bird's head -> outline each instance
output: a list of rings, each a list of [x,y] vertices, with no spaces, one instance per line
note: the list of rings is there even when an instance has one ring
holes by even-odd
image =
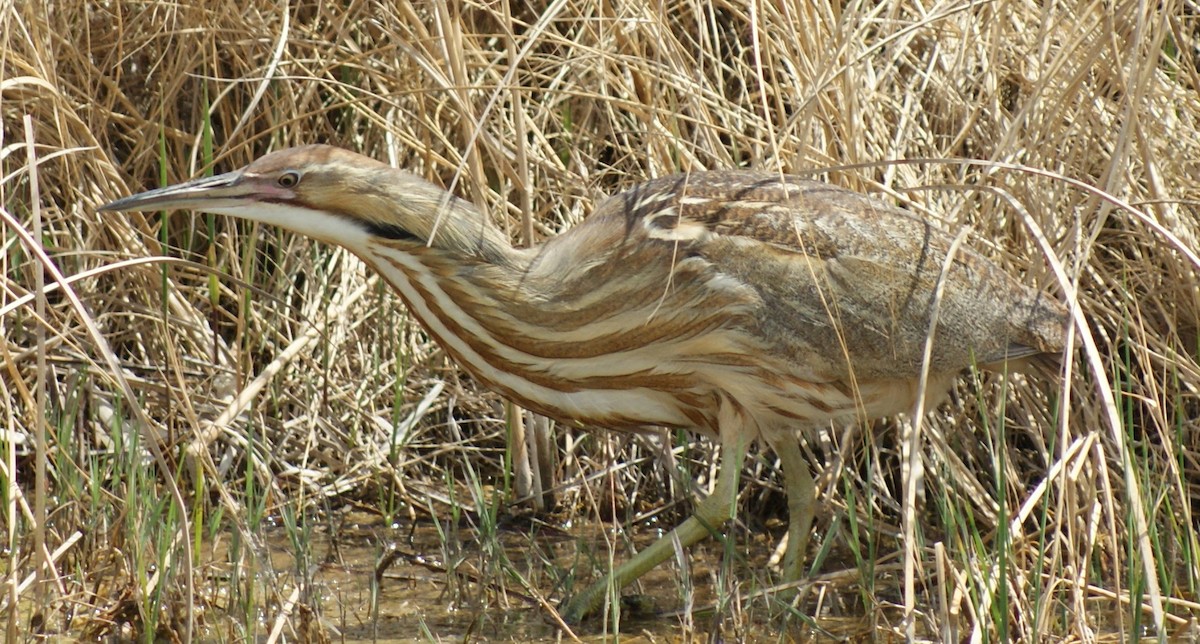
[[[370,242],[409,243],[471,254],[492,243],[508,244],[498,232],[486,225],[470,204],[415,176],[356,153],[326,145],[311,145],[273,152],[236,171],[140,193],[100,206],[102,211],[134,211],[187,209],[234,216],[283,227],[329,243],[339,244],[363,256]]]

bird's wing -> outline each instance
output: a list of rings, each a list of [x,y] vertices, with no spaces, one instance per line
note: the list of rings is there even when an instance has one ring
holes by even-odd
[[[918,373],[930,327],[933,299],[953,238],[944,230],[897,207],[827,184],[780,176],[733,172],[660,179],[613,198],[598,211],[623,212],[628,232],[675,245],[674,251],[704,258],[717,271],[755,290],[762,301],[753,332],[798,363],[812,365],[817,375],[840,380],[852,369],[856,377],[909,378]],[[1059,349],[1064,315],[1061,305],[1022,285],[984,257],[964,245],[957,249],[943,281],[931,363],[934,372],[954,372],[973,364],[985,364]]]

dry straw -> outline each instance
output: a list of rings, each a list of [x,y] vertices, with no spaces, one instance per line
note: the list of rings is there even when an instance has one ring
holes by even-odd
[[[610,557],[603,543],[554,540],[530,523],[515,537],[494,523],[516,513],[504,463],[514,411],[461,375],[354,257],[280,232],[192,214],[99,217],[94,206],[143,188],[239,166],[268,150],[314,141],[340,144],[414,171],[484,206],[515,241],[545,238],[586,216],[601,197],[645,178],[686,170],[747,167],[816,175],[935,218],[1015,274],[1077,305],[1076,349],[1066,379],[965,379],[953,401],[924,418],[914,453],[925,473],[917,504],[905,507],[898,423],[831,430],[805,448],[823,471],[816,578],[792,612],[755,591],[772,583],[764,565],[781,501],[769,452],[757,458],[727,550],[657,581],[668,608],[716,603],[714,612],[682,612],[652,628],[741,638],[776,632],[982,640],[1087,640],[1113,633],[1177,634],[1196,617],[1200,554],[1195,508],[1200,374],[1197,236],[1200,231],[1200,8],[1193,2],[775,3],[692,2],[406,3],[86,3],[0,3],[0,196],[5,245],[0,261],[0,485],[5,493],[4,627],[11,639],[27,632],[154,637],[334,637],[382,614],[369,606],[352,616],[314,559],[332,547],[314,545],[313,525],[336,534],[348,508],[369,507],[408,529],[437,527],[443,562],[426,605],[458,609],[436,620],[408,617],[430,637],[554,638],[541,616]],[[558,511],[545,517],[551,527],[630,521],[632,533],[660,512],[677,513],[711,482],[710,447],[678,435],[646,439],[556,429]],[[906,552],[918,583],[905,589],[899,563]],[[279,565],[266,552],[282,545],[295,565]],[[270,522],[282,523],[292,540],[271,540]],[[624,559],[630,543],[617,538],[613,558]],[[381,524],[372,539],[402,539]]]

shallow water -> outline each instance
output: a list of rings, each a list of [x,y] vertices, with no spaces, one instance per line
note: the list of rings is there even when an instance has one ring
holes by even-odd
[[[557,641],[571,637],[557,625],[553,610],[564,593],[555,587],[568,570],[590,568],[578,549],[588,548],[607,565],[608,547],[602,537],[607,525],[587,525],[582,539],[547,526],[537,527],[529,522],[496,531],[496,539],[480,538],[475,528],[422,521],[391,527],[366,512],[341,518],[333,536],[330,529],[312,531],[304,556],[315,563],[297,566],[296,543],[282,527],[262,531],[274,574],[259,574],[279,599],[257,624],[262,636],[278,628],[288,636],[330,641]],[[676,641],[683,635],[729,630],[728,619],[714,613],[699,613],[691,623],[687,616],[632,615],[626,610],[621,621],[622,641]],[[722,546],[717,540],[707,540],[688,550],[687,561],[693,587],[693,607],[702,607],[715,600],[712,585],[722,562]],[[681,584],[677,563],[668,561],[640,579],[642,598],[661,611],[678,609]],[[735,577],[754,574],[745,568],[764,570],[771,545],[765,536],[742,546],[735,560],[747,555]],[[732,630],[744,635],[763,629],[759,634],[777,640],[779,624],[755,624],[739,612]],[[582,639],[602,641],[612,626],[594,618],[572,629]],[[657,538],[659,531],[647,528],[635,537],[640,548]],[[508,565],[491,565],[498,558],[487,549],[501,547]],[[377,585],[375,569],[384,557],[390,561]],[[215,562],[228,560],[225,552],[213,552]],[[292,603],[290,610],[279,610],[279,605]]]

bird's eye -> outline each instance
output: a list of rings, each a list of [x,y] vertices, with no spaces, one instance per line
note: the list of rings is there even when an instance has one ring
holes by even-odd
[[[293,188],[300,182],[300,173],[290,170],[283,173],[278,177],[277,182],[280,187],[287,188]]]

